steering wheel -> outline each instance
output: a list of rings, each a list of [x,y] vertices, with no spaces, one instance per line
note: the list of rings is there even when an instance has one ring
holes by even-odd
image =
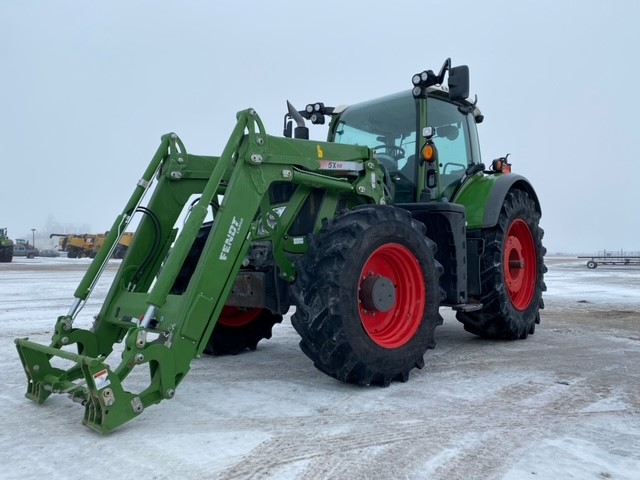
[[[405,153],[403,148],[395,146],[379,145],[372,148],[376,155],[376,157],[385,168],[391,172],[399,171],[398,159],[403,158]],[[379,150],[386,150],[383,152],[379,152]]]
[[[379,154],[378,151],[383,149],[387,151],[382,153],[396,160],[405,157],[405,150],[401,147],[393,145],[379,145],[372,148],[373,151]]]

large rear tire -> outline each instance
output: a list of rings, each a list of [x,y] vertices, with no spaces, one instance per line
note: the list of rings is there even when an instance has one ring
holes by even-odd
[[[481,235],[484,245],[484,251],[480,257],[481,279],[481,296],[478,300],[483,304],[482,310],[467,312],[457,312],[457,319],[464,324],[465,330],[485,338],[522,339],[535,332],[535,324],[540,323],[539,310],[543,308],[542,292],[547,289],[542,278],[545,272],[544,257],[546,250],[542,245],[543,231],[539,226],[540,215],[536,210],[535,203],[528,193],[520,190],[512,190],[505,197],[497,225],[493,228],[484,230]]]
[[[13,247],[11,246],[0,246],[0,263],[7,263],[12,262],[13,256]]]
[[[443,268],[434,260],[435,244],[425,236],[425,226],[412,219],[409,212],[390,206],[362,206],[345,213],[326,223],[320,233],[310,239],[308,251],[297,266],[298,277],[291,290],[296,310],[290,321],[301,337],[300,347],[318,369],[339,380],[364,385],[375,384],[386,386],[395,380],[406,381],[412,368],[423,368],[426,349],[435,347],[434,329],[443,322],[438,312],[440,297],[438,278]]]

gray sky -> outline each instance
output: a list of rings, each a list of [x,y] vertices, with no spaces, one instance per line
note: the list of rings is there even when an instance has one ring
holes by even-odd
[[[530,178],[542,202],[545,243],[550,252],[586,252],[608,249],[640,250],[640,224],[636,210],[640,200],[640,165],[634,121],[640,109],[637,93],[640,3],[634,0],[592,1],[473,1],[451,2],[415,1],[257,1],[227,2],[181,1],[41,2],[0,0],[0,139],[2,154],[0,179],[0,226],[8,227],[12,238],[30,236],[32,227],[42,232],[47,223],[86,225],[96,232],[107,230],[123,206],[165,132],[176,131],[192,153],[219,155],[235,122],[235,112],[251,106],[257,110],[271,134],[280,135],[286,99],[300,108],[316,100],[331,105],[349,104],[410,88],[411,75],[424,69],[438,69],[446,57],[470,67],[472,96],[476,93],[486,121],[479,126],[484,162],[510,152],[514,171]]]

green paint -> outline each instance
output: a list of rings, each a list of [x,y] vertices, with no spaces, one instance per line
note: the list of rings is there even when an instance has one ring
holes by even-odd
[[[297,277],[292,255],[305,254],[308,234],[317,233],[341,209],[364,204],[385,204],[391,201],[382,168],[368,146],[273,137],[267,134],[259,117],[252,109],[237,114],[237,122],[220,157],[189,154],[176,134],[164,135],[156,152],[76,290],[74,303],[68,314],[59,317],[49,347],[21,339],[15,341],[28,381],[26,397],[40,404],[52,393],[64,393],[85,407],[84,425],[104,434],[131,420],[153,404],[172,397],[189,370],[191,361],[204,351],[252,245],[269,246],[273,270],[288,283]],[[72,327],[78,308],[89,296],[118,241],[134,214],[142,215],[133,240],[90,331]],[[479,173],[466,180],[451,201],[465,206],[468,229],[482,228],[487,203],[499,175]],[[206,219],[213,213],[214,221],[189,282],[179,276]],[[428,125],[427,98],[415,101],[415,117],[403,122],[407,130],[416,125],[416,154],[424,143],[423,128]],[[360,106],[361,121],[376,124],[373,118],[384,119],[395,98],[406,103],[406,96],[397,95],[369,103],[372,112]],[[407,193],[417,201],[424,197],[427,164],[415,169]],[[127,391],[123,384],[131,372],[139,368],[148,369],[148,385],[138,392]],[[113,369],[105,362],[117,343],[125,343],[119,364]],[[64,358],[74,364],[66,370],[51,365],[52,357]],[[442,197],[441,185],[430,187],[431,202]],[[329,138],[341,127],[335,117],[331,124]],[[77,354],[62,349],[75,344]],[[144,194],[153,191],[146,203]],[[272,199],[271,194],[284,196]]]
[[[238,113],[238,122],[220,158],[190,155],[175,134],[166,135],[123,210],[114,223],[104,244],[74,293],[78,303],[87,299],[121,234],[138,208],[151,182],[157,177],[157,184],[147,204],[127,255],[121,265],[91,330],[73,328],[74,309],[59,318],[49,346],[38,345],[25,339],[16,339],[16,345],[28,379],[27,398],[41,404],[52,393],[66,393],[85,406],[84,424],[101,433],[109,432],[138,415],[149,406],[172,397],[178,384],[187,374],[192,360],[201,354],[213,330],[254,236],[262,231],[262,239],[270,241],[283,278],[293,281],[295,274],[293,263],[286,256],[286,251],[305,252],[304,236],[292,240],[287,234],[313,188],[328,191],[320,209],[320,217],[327,218],[335,216],[340,198],[347,198],[349,204],[387,202],[382,183],[382,172],[366,147],[278,138],[267,135],[259,118],[251,109]],[[215,212],[215,219],[204,251],[185,291],[181,294],[172,294],[172,288],[211,206]],[[292,183],[296,188],[275,228],[260,229],[276,207],[267,200],[270,185],[283,182]],[[137,367],[149,370],[149,385],[140,392],[129,392],[123,386],[124,379]],[[104,362],[116,343],[125,342],[120,364],[114,370]],[[356,175],[326,168],[321,161],[332,161],[333,168],[342,162],[354,162],[360,167]],[[174,226],[194,195],[198,197],[177,236]],[[62,357],[75,364],[66,370],[51,366],[52,357]],[[146,312],[153,312],[153,318],[139,322]],[[61,349],[74,344],[78,354]],[[321,218],[311,227],[316,231],[321,227]]]
[[[455,203],[465,206],[467,225],[467,229],[477,229],[483,226],[484,213],[490,193],[496,182],[499,177],[498,175],[484,175],[481,172],[468,179],[464,183],[457,195],[451,200]]]

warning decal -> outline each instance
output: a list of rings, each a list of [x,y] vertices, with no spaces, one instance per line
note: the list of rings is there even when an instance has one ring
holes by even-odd
[[[99,372],[98,372],[93,375],[93,379],[95,386],[97,390],[100,390],[110,385],[110,382],[108,378],[108,371],[109,370],[105,369]]]

